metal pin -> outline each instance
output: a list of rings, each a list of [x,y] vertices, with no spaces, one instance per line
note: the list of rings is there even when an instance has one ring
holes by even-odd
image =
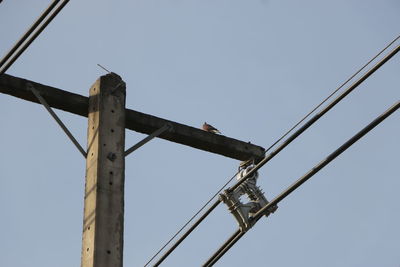
[[[111,73],[111,71],[110,71],[103,66],[99,64],[97,64],[98,66],[104,70],[109,73]]]

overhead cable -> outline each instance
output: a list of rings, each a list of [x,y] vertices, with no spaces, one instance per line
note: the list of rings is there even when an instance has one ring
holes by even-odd
[[[391,58],[400,50],[400,46],[399,45],[377,63],[368,71],[363,75],[322,110],[308,121],[294,133],[290,136],[277,148],[265,157],[250,171],[239,181],[228,190],[232,191],[235,189],[250,177],[259,169],[275,156],[295,139],[332,108],[370,76]],[[400,38],[400,36],[398,36],[354,74],[341,85],[315,108],[310,112],[298,123],[287,132],[265,151],[266,152],[271,149],[315,111],[319,107],[329,99],[346,84],[352,79],[374,60],[392,45],[396,41]],[[224,188],[221,188],[179,231],[154,255],[146,265],[147,265],[181,232],[219,193]],[[157,266],[177,247],[176,243],[158,260],[155,266]],[[186,232],[179,240],[178,246],[188,234]],[[202,216],[200,220],[195,223],[196,227],[206,217]],[[214,209],[220,202],[218,199],[217,202],[213,204],[212,209]],[[236,175],[229,179],[226,185],[230,183]],[[192,232],[195,228],[191,227],[188,232]],[[205,214],[209,214],[211,212],[206,210]]]
[[[152,256],[144,266],[145,267],[156,257],[160,254],[162,250],[172,242],[176,236],[180,234],[193,219],[197,217],[197,216],[220,192],[235,178],[238,172],[227,181],[219,190],[219,191],[214,194],[196,213],[177,231],[156,253]],[[158,266],[191,232],[217,207],[221,201],[217,201],[189,228],[185,233],[185,234],[181,236],[169,250],[165,253],[163,255],[153,266]]]
[[[308,113],[298,122],[294,125],[283,135],[272,144],[265,152],[267,152],[268,151],[283,139],[298,126],[312,114],[327,101],[334,95],[363,70],[376,59],[393,44],[398,40],[400,39],[400,35],[399,35],[387,45],[379,52],[366,63],[358,70],[346,80],[328,96],[316,106]]]
[[[4,63],[8,60],[21,45],[30,35],[45,18],[53,9],[60,1],[61,0],[54,0],[39,17],[25,33],[14,45],[10,50],[3,58],[0,62],[0,67],[2,67]]]
[[[294,191],[313,176],[356,142],[359,140],[383,121],[392,114],[398,109],[400,108],[400,101],[398,101],[360,131],[341,146],[329,155],[306,173],[279,195],[272,200],[265,206],[257,212],[254,216],[254,220],[253,225],[268,211],[268,209],[276,205],[291,193]],[[216,253],[215,252],[203,266],[206,267],[212,266],[215,263],[246,233],[239,230],[237,230],[225,243]]]
[[[62,9],[70,0],[64,0],[57,8],[54,12],[50,14],[57,5],[61,0],[54,0],[48,7],[28,30],[21,38],[11,49],[1,61],[0,64],[0,75],[4,74],[8,69],[37,37],[57,15]],[[51,15],[48,17],[49,14]]]
[[[243,183],[249,177],[255,172],[263,166],[276,155],[313,124],[349,94],[383,65],[397,53],[398,53],[400,49],[400,45],[399,45],[377,63],[368,71],[357,80],[348,88],[338,96],[324,108],[315,115],[302,126],[273,151],[263,159],[250,171],[240,180],[234,185],[230,189],[231,191],[235,189]]]

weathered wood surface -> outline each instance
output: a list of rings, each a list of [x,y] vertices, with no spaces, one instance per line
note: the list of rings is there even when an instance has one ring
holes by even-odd
[[[259,146],[228,137],[209,133],[197,128],[192,127],[129,109],[126,109],[126,128],[145,134],[150,134],[163,126],[168,122],[173,126],[173,130],[160,135],[159,138],[186,145],[202,150],[222,155],[239,160],[246,160],[252,157],[259,159],[263,157],[265,149]],[[26,100],[38,103],[38,101],[28,88],[26,84],[30,83],[36,88],[51,107],[86,117],[88,116],[88,97],[76,94],[53,87],[5,74],[0,77],[0,92]]]

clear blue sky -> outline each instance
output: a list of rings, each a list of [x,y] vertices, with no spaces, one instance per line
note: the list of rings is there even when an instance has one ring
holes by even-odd
[[[95,65],[99,63],[120,75],[127,82],[127,107],[196,127],[206,121],[217,127],[225,135],[267,147],[348,77],[400,33],[400,2],[394,0],[372,1],[320,1],[226,0],[222,1],[164,0],[118,1],[71,1],[59,15],[9,70],[9,74],[84,95],[99,76],[106,73]],[[275,214],[257,224],[215,266],[248,266],[367,267],[400,265],[399,160],[400,113],[398,111],[282,202]],[[0,266],[21,267],[68,267],[80,265],[85,165],[83,158],[41,106],[0,94],[0,252]],[[125,241],[124,266],[142,266],[151,256],[237,170],[238,161],[157,139],[128,157],[126,163]],[[399,54],[260,171],[260,184],[270,200],[399,99],[400,55]],[[220,206],[165,262],[164,266],[200,266],[237,228],[236,222],[224,206]],[[0,5],[0,56],[4,55],[51,1],[5,0]],[[56,111],[82,144],[86,148],[86,118]],[[127,131],[127,147],[144,137],[140,134]]]

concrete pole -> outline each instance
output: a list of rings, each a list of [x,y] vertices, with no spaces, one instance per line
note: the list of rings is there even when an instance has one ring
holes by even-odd
[[[86,166],[86,179],[84,205],[83,233],[82,244],[81,267],[123,267],[123,234],[124,212],[124,175],[125,163],[124,159],[125,137],[125,84],[119,76],[112,73],[99,78],[90,89],[88,123],[88,144]]]

